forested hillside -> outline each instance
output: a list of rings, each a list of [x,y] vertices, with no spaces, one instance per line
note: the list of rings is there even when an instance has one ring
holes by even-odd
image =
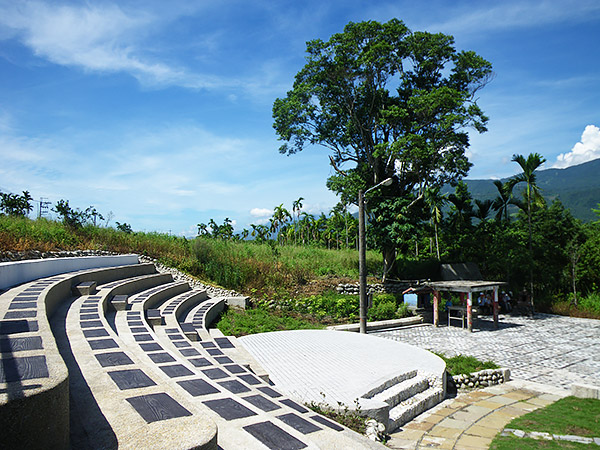
[[[554,169],[538,170],[537,175],[537,183],[548,203],[558,198],[574,217],[587,222],[598,219],[592,211],[600,202],[600,158],[583,164],[563,169]],[[465,181],[473,198],[481,200],[494,199],[497,195],[497,190],[492,180],[467,179]],[[515,192],[520,193],[522,188],[516,187]],[[452,188],[448,187],[446,192],[451,192]],[[509,179],[501,179],[502,183]]]

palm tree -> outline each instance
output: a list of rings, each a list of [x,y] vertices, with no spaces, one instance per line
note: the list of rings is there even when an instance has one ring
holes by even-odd
[[[436,251],[438,262],[441,258],[440,257],[438,233],[438,228],[441,223],[443,214],[442,213],[442,209],[447,200],[447,199],[444,195],[440,195],[440,187],[434,187],[424,190],[424,198],[431,215],[431,219],[430,219],[434,229],[434,234],[436,246]]]
[[[305,212],[300,213],[302,217],[299,221],[299,225],[302,242],[303,245],[305,242],[305,235],[306,237],[306,243],[310,245],[310,235],[314,220],[314,218],[312,215]]]
[[[263,242],[266,240],[269,230],[265,225],[259,225],[251,224],[252,229],[251,234],[251,236],[255,237],[256,242]]]
[[[461,181],[455,186],[455,193],[453,193],[448,196],[448,200],[451,204],[451,210],[449,220],[450,224],[456,231],[460,231],[471,226],[471,220],[473,216],[473,210],[471,201],[472,199],[465,182]]]
[[[313,236],[313,242],[319,243],[324,236],[324,234],[327,224],[327,218],[323,212],[317,220],[316,218],[312,224]],[[323,240],[323,245],[325,244],[325,240]]]
[[[288,219],[291,219],[291,216],[288,210],[283,207],[283,204],[279,204],[281,205],[275,207],[272,218],[270,219],[271,227],[271,232],[275,233],[275,237],[278,241],[279,237],[278,232],[281,227],[286,223]]]
[[[210,233],[207,228],[208,227],[207,225],[203,223],[200,223],[196,226],[198,226],[198,235],[200,235],[205,236],[210,234]]]
[[[499,221],[504,218],[506,224],[508,224],[510,220],[508,213],[508,208],[510,204],[515,204],[512,196],[512,192],[514,185],[511,181],[503,183],[499,180],[494,180],[494,184],[498,191],[498,197],[493,201],[492,208],[497,212],[496,216],[496,220]]]
[[[305,198],[301,197],[292,203],[292,212],[294,224],[294,245],[298,244],[297,243],[296,230],[300,215],[301,210],[303,206],[302,202]]]
[[[513,155],[512,161],[519,164],[523,172],[517,175],[510,180],[512,186],[522,182],[526,183],[524,194],[525,205],[518,201],[517,205],[522,209],[526,209],[528,221],[529,243],[530,299],[533,314],[534,303],[533,302],[533,259],[531,214],[533,206],[543,206],[545,202],[540,189],[536,182],[536,175],[535,171],[547,160],[537,153],[532,153],[526,158],[522,155]]]
[[[476,199],[475,201],[477,208],[474,213],[474,217],[480,220],[480,223],[483,223],[487,221],[489,215],[493,205],[493,201],[488,199],[483,201]]]

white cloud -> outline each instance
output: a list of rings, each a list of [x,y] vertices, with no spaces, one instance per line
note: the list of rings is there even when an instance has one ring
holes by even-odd
[[[574,145],[570,152],[558,155],[557,160],[552,167],[555,168],[564,168],[584,163],[595,159],[600,158],[600,128],[594,125],[587,125],[581,136],[581,141]]]
[[[273,210],[265,208],[254,208],[250,210],[250,215],[253,217],[261,218],[265,217],[269,217],[273,214]]]
[[[597,1],[591,0],[576,1],[572,0],[521,0],[514,2],[501,2],[492,7],[483,6],[475,9],[470,3],[462,7],[455,8],[454,15],[446,11],[450,18],[438,24],[428,24],[427,28],[457,35],[468,34],[516,28],[521,28],[558,23],[587,21],[600,14],[600,5]]]
[[[4,8],[0,20],[5,38],[8,29],[38,56],[58,65],[78,67],[88,71],[99,72],[125,72],[137,78],[141,83],[151,85],[177,85],[193,89],[210,88],[225,84],[215,77],[189,73],[186,69],[166,64],[146,54],[145,50],[148,46],[144,39],[160,26],[160,19],[147,12],[122,10],[119,6],[107,4],[78,6],[49,4],[34,1],[9,4]]]
[[[187,61],[176,62],[176,52],[160,46],[160,32],[169,32],[169,26],[177,26],[175,22],[181,16],[192,15],[197,11],[185,4],[174,5],[173,10],[166,13],[156,6],[140,10],[107,3],[89,3],[79,6],[36,1],[4,2],[0,0],[0,40],[15,37],[38,57],[59,65],[78,68],[95,73],[125,73],[135,78],[144,86],[155,87],[177,86],[194,90],[209,89],[221,89],[242,93],[256,100],[285,91],[286,85],[278,81],[285,74],[283,62],[276,60],[269,61],[254,74],[231,76],[216,75],[194,70],[187,65]],[[210,47],[215,45],[209,41],[201,43],[197,51],[201,59],[203,52],[211,62],[219,51]],[[229,98],[234,102],[239,97],[234,93],[228,93]]]

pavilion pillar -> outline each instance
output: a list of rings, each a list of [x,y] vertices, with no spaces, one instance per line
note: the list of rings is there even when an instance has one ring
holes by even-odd
[[[493,304],[493,313],[494,329],[498,329],[499,325],[498,324],[498,319],[499,301],[498,292],[498,288],[497,286],[493,288],[494,293]]]
[[[467,295],[467,316],[468,332],[472,332],[473,321],[472,318],[472,292],[468,292]]]
[[[440,295],[440,291],[434,290],[433,293],[433,323],[435,327],[439,327],[439,309]]]
[[[464,292],[460,292],[459,295],[460,301],[462,306],[463,305],[465,304],[465,294]]]

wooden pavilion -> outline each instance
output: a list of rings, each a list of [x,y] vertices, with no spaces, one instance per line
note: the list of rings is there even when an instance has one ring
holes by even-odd
[[[439,304],[441,297],[441,292],[445,291],[450,292],[458,292],[461,296],[461,300],[466,301],[467,329],[472,332],[473,325],[473,293],[493,290],[493,299],[492,306],[494,326],[497,330],[498,326],[499,298],[498,292],[501,286],[506,285],[504,282],[464,280],[455,280],[451,281],[444,281],[428,282],[424,285],[433,291],[433,322],[435,327],[439,326]]]
[[[424,289],[433,293],[433,323],[435,327],[439,326],[439,305],[441,297],[441,292],[455,292],[460,294],[461,302],[466,303],[466,307],[452,307],[466,314],[468,331],[472,333],[473,325],[473,294],[484,291],[493,291],[492,309],[493,313],[494,327],[498,329],[499,297],[499,288],[508,284],[504,282],[490,281],[481,280],[482,277],[476,264],[472,263],[464,263],[460,264],[441,264],[441,273],[442,281],[427,281],[412,289],[423,293]]]

